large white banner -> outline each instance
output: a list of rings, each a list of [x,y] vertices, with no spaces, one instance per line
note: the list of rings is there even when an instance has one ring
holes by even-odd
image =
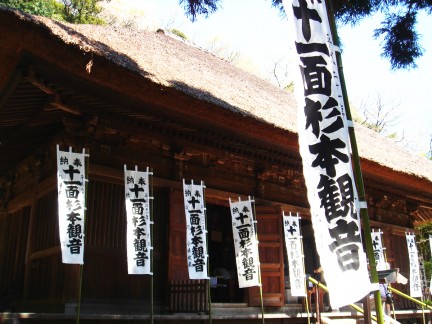
[[[432,236],[430,233],[429,235],[429,239],[430,251],[432,255]],[[431,275],[430,284],[429,282],[430,287],[429,288],[430,294],[432,294],[432,277]]]
[[[151,219],[150,200],[152,199],[150,191],[149,181],[152,174],[148,169],[144,172],[138,170],[136,165],[134,170],[128,170],[125,164],[124,168],[125,200],[127,223],[126,234],[128,274],[145,274],[152,275],[151,260],[151,254],[153,250],[151,232],[151,227],[153,223]]]
[[[430,233],[429,235],[429,239],[430,251],[432,255],[432,236]]]
[[[388,267],[385,259],[384,252],[384,248],[382,242],[382,235],[383,233],[379,230],[378,232],[374,232],[374,230],[371,234],[372,241],[374,256],[377,270],[388,270]]]
[[[335,48],[333,43],[325,5],[325,1],[299,0],[284,0],[284,6],[288,19],[292,24],[298,66],[295,85],[298,108],[298,129],[300,150],[315,236],[316,244],[329,292],[330,302],[334,309],[360,300],[370,292],[371,286],[367,266],[367,259],[362,246],[357,195],[351,163],[350,146],[345,109],[337,67]]]
[[[189,276],[190,279],[208,279],[208,265],[207,240],[206,217],[206,213],[204,191],[205,187],[203,181],[200,185],[194,184],[192,179],[191,184],[186,184],[183,178],[183,185],[184,201],[186,221],[187,260]]]
[[[283,221],[285,238],[285,242],[289,267],[289,273],[291,292],[292,296],[306,296],[306,279],[304,267],[304,258],[302,246],[302,237],[300,231],[300,218],[298,215],[294,216],[283,213]]]
[[[415,240],[415,234],[406,233],[406,238],[409,258],[410,266],[410,297],[422,297],[422,287],[420,269],[419,265],[418,252]]]
[[[60,243],[62,254],[62,262],[69,264],[83,264],[84,248],[84,229],[86,205],[85,207],[86,185],[85,160],[87,156],[84,149],[82,153],[73,153],[71,146],[68,151],[61,151],[57,144],[57,157],[58,199],[58,209],[59,229]]]
[[[255,225],[256,223],[252,207],[252,201],[249,196],[249,199],[241,202],[240,197],[238,202],[233,202],[229,199],[232,221],[232,226],[236,260],[238,280],[240,289],[260,285],[260,273],[259,264],[258,244]]]

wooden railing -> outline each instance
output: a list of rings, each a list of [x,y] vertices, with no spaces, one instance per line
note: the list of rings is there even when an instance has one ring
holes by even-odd
[[[174,280],[170,282],[170,310],[173,312],[191,312],[189,313],[207,312],[209,308],[208,301],[208,295],[207,290],[208,280]]]

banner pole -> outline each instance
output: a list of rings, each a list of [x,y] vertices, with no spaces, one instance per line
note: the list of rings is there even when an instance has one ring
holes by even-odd
[[[151,324],[153,324],[154,320],[154,249],[153,242],[154,244],[153,233],[154,220],[153,217],[153,202],[154,198],[153,194],[153,179],[152,175],[153,175],[152,169],[150,170],[147,166],[147,170],[149,178],[149,189],[150,193],[149,196],[150,202],[149,200],[150,206],[150,238],[152,250],[150,252],[150,270],[151,274],[150,283],[150,292],[151,296],[150,303],[150,320]]]
[[[206,241],[207,261],[207,270],[208,280],[207,278],[208,283],[206,288],[206,292],[208,297],[209,317],[209,323],[211,324],[212,322],[212,316],[211,295],[211,291],[210,286],[211,282],[210,273],[209,256],[208,255],[209,251],[208,244],[209,246],[208,239],[208,229],[207,214],[205,202],[205,188],[206,188],[203,181],[201,181],[201,183],[203,190],[203,198],[205,214],[204,218],[205,222],[205,227],[207,238],[206,236]]]
[[[308,289],[308,281],[306,280],[306,276],[304,277],[305,287],[305,295],[306,293],[305,299],[306,311],[308,320],[308,324],[310,324],[310,315],[309,308]],[[301,245],[302,259],[303,270],[304,274],[306,274],[304,258],[303,239],[302,235],[301,234],[301,226],[299,226],[300,241]],[[300,218],[297,212],[297,216],[300,220]]]
[[[85,192],[84,202],[85,206],[84,211],[84,230],[83,245],[85,248],[85,238],[87,216],[87,200],[88,174],[89,160],[90,159],[86,158],[85,149],[83,149],[83,153],[85,164],[85,176],[84,180]],[[83,264],[80,264],[79,278],[78,289],[77,312],[76,324],[79,324],[80,320],[81,304],[82,286],[83,270]]]
[[[209,323],[211,324],[212,322],[212,314],[211,297],[210,281],[210,277],[208,280],[207,291],[208,298],[209,314]],[[208,270],[209,272],[209,265],[207,265]]]
[[[391,302],[392,313],[393,319],[397,320],[396,319],[396,316],[394,304],[393,298],[392,297]],[[384,262],[385,262],[387,268],[387,262],[386,249],[385,247],[381,248],[383,249]],[[383,231],[382,233],[379,229],[379,235],[381,235],[381,245],[383,242]],[[388,283],[388,287],[391,287],[391,285],[392,284]],[[389,267],[390,269],[390,266]],[[386,297],[387,299],[387,296]]]
[[[363,222],[363,226],[365,239],[366,251],[369,262],[372,283],[379,283],[378,276],[375,262],[374,261],[373,247],[372,243],[370,225],[368,214],[367,206],[362,206],[360,209],[360,215]],[[352,154],[352,159],[354,166],[354,171],[359,202],[365,202],[365,193],[361,170],[357,144],[354,129],[353,127],[348,127]],[[352,123],[352,116],[350,110],[346,86],[343,71],[342,59],[339,51],[335,51],[342,93],[346,111],[347,120]],[[334,45],[339,46],[339,41],[334,15],[332,0],[326,0],[329,21]],[[379,290],[374,291],[375,306],[378,323],[380,324],[384,323],[381,296]]]
[[[263,301],[262,283],[261,278],[261,266],[259,263],[258,272],[259,287],[260,297],[261,308],[262,322],[264,324],[265,322],[265,317]],[[257,243],[258,251],[258,262],[259,260],[259,245],[257,227],[257,222],[255,208],[255,203],[254,198],[252,201],[253,211],[252,213],[254,222],[255,238]]]
[[[264,308],[263,301],[262,285],[261,280],[261,272],[259,269],[259,281],[260,299],[261,307],[262,323],[264,324],[265,322]]]
[[[423,324],[426,324],[425,311],[425,309],[423,305],[422,308],[422,314]],[[420,298],[421,302],[424,303],[424,296],[423,291],[422,289],[422,294]],[[415,234],[414,232],[413,234]],[[426,279],[425,277],[424,279]],[[417,246],[417,243],[416,244]],[[422,286],[423,288],[423,285]]]
[[[81,263],[80,268],[79,275],[78,292],[77,310],[77,313],[76,324],[79,324],[80,322],[80,318],[81,300],[81,291],[83,271],[83,266]]]

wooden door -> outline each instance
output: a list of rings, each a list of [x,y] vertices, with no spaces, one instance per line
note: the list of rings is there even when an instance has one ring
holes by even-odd
[[[261,266],[261,278],[263,294],[263,300],[264,306],[283,306],[285,302],[284,285],[283,231],[282,222],[282,213],[279,207],[269,206],[256,206],[255,208],[257,219],[257,228],[259,244],[259,255]],[[249,289],[249,306],[261,306],[259,287],[253,287]]]
[[[169,264],[168,277],[170,281],[177,280],[184,280],[188,279],[187,257],[186,252],[186,224],[184,210],[183,192],[179,190],[172,190],[170,193],[170,216],[169,223],[170,221],[169,236]]]

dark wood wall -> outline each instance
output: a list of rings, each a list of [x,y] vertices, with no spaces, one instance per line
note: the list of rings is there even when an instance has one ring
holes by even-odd
[[[56,191],[54,187],[47,195],[33,201],[31,205],[0,219],[1,240],[0,259],[0,283],[3,304],[23,300],[27,302],[42,300],[58,303],[76,301],[79,281],[79,265],[62,264],[59,245],[57,199]],[[90,179],[88,187],[87,202],[85,247],[82,288],[82,298],[89,300],[150,300],[150,276],[128,275],[126,257],[126,219],[124,203],[124,185]],[[168,191],[157,187],[154,191],[153,216],[156,222],[153,229],[154,247],[154,300],[166,303],[166,280],[168,264],[168,225],[170,205]]]
[[[28,240],[27,239],[29,227],[30,213],[30,208],[26,207],[6,217],[0,217],[0,310],[7,310],[10,303],[14,301],[22,299],[23,295],[23,291],[25,270],[25,260]]]

